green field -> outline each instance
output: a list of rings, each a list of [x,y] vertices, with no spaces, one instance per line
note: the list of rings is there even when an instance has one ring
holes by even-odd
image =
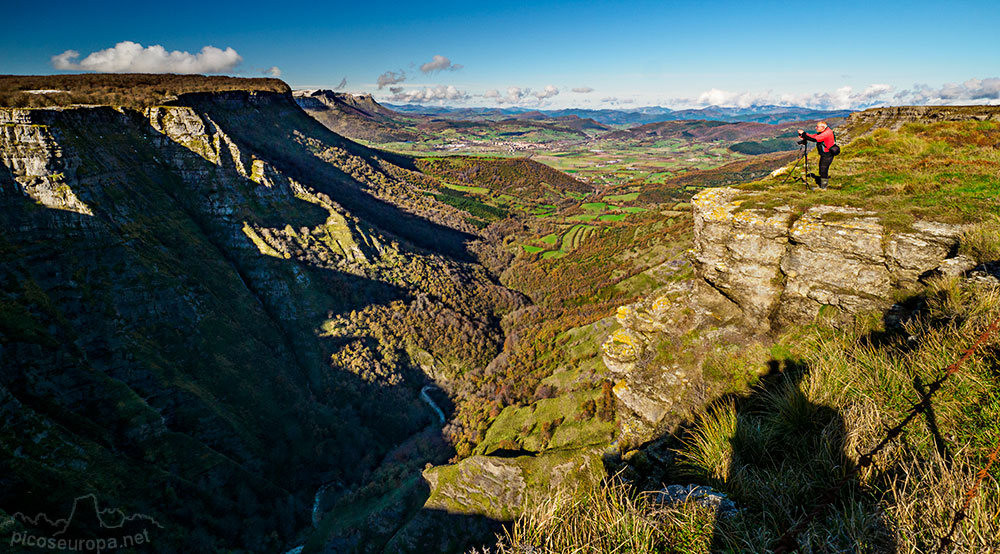
[[[568,252],[578,248],[581,243],[593,234],[595,227],[589,225],[579,224],[574,226],[563,236],[562,241],[561,250]]]
[[[632,193],[612,195],[608,195],[604,197],[604,201],[613,202],[624,203],[634,201],[637,199],[640,193],[638,192],[632,192]]]
[[[483,187],[460,185],[452,184],[448,183],[444,183],[443,186],[447,187],[447,188],[464,192],[469,192],[479,194],[487,194],[490,192],[488,188]]]

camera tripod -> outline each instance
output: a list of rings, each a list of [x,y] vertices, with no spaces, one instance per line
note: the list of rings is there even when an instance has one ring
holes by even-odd
[[[804,162],[803,165],[802,175],[798,177],[806,187],[812,188],[809,183],[808,174],[808,152],[809,148],[807,142],[802,140],[798,141],[800,154],[792,168],[786,174],[781,184],[785,184],[794,173],[800,161]]]

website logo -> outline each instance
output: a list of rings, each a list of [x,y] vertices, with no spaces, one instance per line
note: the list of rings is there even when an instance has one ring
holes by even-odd
[[[17,511],[1,528],[14,529],[8,543],[12,549],[20,547],[21,551],[49,550],[54,551],[92,553],[112,552],[119,549],[143,547],[151,544],[162,527],[155,519],[143,514],[128,515],[117,509],[101,509],[94,493],[75,498],[70,514],[62,519],[52,519],[45,512],[32,517]]]

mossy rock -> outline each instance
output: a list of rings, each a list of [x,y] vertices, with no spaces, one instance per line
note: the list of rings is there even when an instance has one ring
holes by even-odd
[[[473,456],[453,465],[434,467],[424,471],[423,475],[432,489],[424,508],[447,511],[452,514],[480,515],[499,521],[511,521],[517,517],[528,499],[548,495],[561,488],[573,490],[595,486],[605,475],[600,448],[552,451],[540,455],[505,458],[486,456]]]

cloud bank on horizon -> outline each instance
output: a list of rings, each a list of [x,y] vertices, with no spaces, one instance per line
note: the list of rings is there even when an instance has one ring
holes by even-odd
[[[832,93],[797,94],[775,93],[770,90],[762,92],[736,92],[712,89],[701,94],[692,102],[687,99],[675,99],[680,103],[690,103],[703,106],[711,105],[743,108],[764,105],[799,106],[820,109],[857,109],[883,105],[925,104],[932,105],[970,103],[1000,105],[1000,77],[982,79],[974,78],[961,83],[950,83],[936,88],[923,84],[916,84],[906,89],[899,89],[887,84],[873,84],[858,92],[849,86],[838,88]]]
[[[406,90],[401,87],[393,87],[389,89],[393,96],[389,97],[390,101],[411,103],[432,102],[443,103],[447,101],[455,102],[467,101],[471,96],[451,85],[437,85],[437,86],[411,90]]]
[[[902,89],[886,84],[873,84],[858,91],[847,85],[831,92],[813,93],[777,93],[772,90],[760,91],[728,91],[716,88],[705,91],[696,97],[662,99],[658,104],[676,108],[685,108],[714,106],[747,108],[757,106],[792,106],[826,110],[853,110],[886,105],[951,105],[967,103],[977,104],[1000,105],[1000,77],[979,79],[975,78],[959,83],[949,83],[936,88],[921,83]],[[480,95],[457,90],[453,85],[437,85],[431,89],[401,93],[402,88],[392,89],[393,95],[384,99],[391,102],[430,102],[441,104],[452,102],[466,103],[478,98],[503,106],[543,107],[548,104],[547,100],[559,94],[561,89],[549,83],[542,90],[534,91],[529,87],[509,86],[505,94],[496,89],[489,89]],[[598,102],[609,107],[636,104],[636,99],[625,96],[603,96]],[[575,93],[589,93],[595,90],[590,87],[577,87],[569,90]],[[428,94],[426,90],[452,90],[450,94]]]

